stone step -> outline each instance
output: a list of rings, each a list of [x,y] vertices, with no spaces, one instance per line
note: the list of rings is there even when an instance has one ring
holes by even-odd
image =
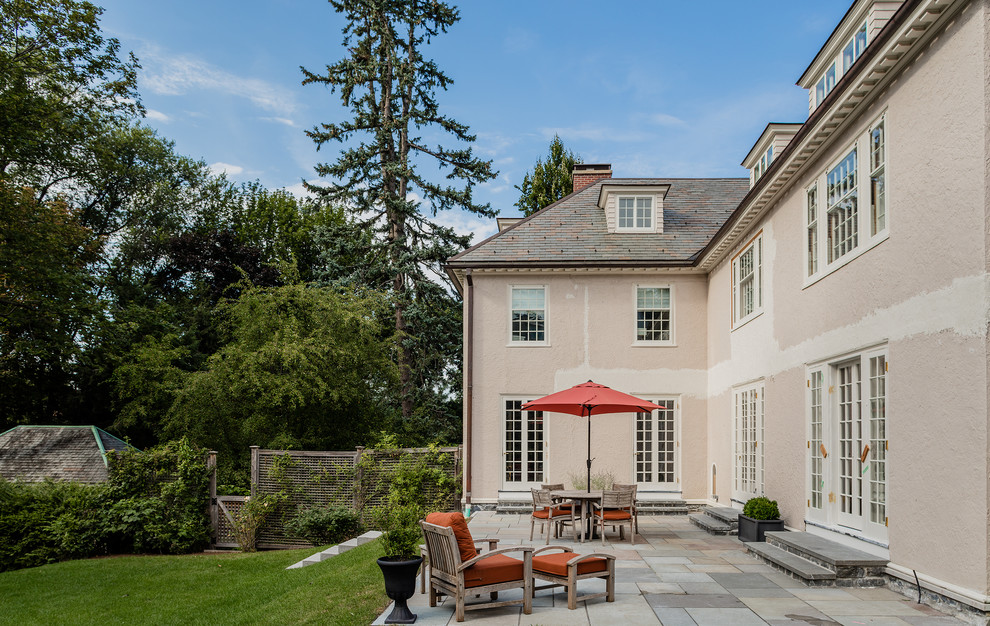
[[[740,510],[730,507],[722,507],[708,506],[701,510],[704,513],[726,524],[729,524],[735,527],[738,527],[738,516],[741,512]]]
[[[796,555],[834,572],[838,579],[877,580],[882,581],[888,560],[829,540],[820,536],[805,532],[767,532],[766,539],[768,544]]]
[[[642,515],[684,515],[690,512],[690,509],[685,501],[680,499],[652,500],[648,499],[637,499],[636,505],[638,513]]]
[[[709,515],[701,513],[689,514],[689,520],[695,525],[713,535],[730,535],[738,533],[738,528],[724,522]]]
[[[499,500],[495,509],[497,513],[518,514],[528,514],[533,512],[533,505],[531,501],[515,501]]]
[[[835,572],[803,558],[795,554],[776,546],[761,542],[751,542],[745,544],[748,551],[773,567],[813,587],[834,586],[836,579]]]

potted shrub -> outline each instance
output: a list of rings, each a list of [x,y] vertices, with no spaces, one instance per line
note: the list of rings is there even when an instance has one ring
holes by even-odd
[[[784,525],[783,520],[781,520],[777,502],[761,496],[753,498],[747,501],[742,512],[738,518],[738,538],[745,542],[764,542],[766,531],[784,531]]]
[[[376,516],[377,524],[383,533],[381,538],[385,555],[376,561],[382,571],[387,595],[395,602],[395,607],[385,621],[386,624],[407,624],[414,623],[418,617],[408,609],[407,601],[415,593],[417,573],[423,560],[419,548],[422,538],[419,522],[422,516],[422,510],[416,505],[402,505],[398,506],[387,506],[379,510]]]

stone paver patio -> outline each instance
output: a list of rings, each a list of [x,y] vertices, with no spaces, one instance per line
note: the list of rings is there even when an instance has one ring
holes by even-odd
[[[616,555],[616,602],[607,604],[603,598],[579,603],[576,611],[567,610],[566,593],[561,587],[535,592],[532,615],[522,615],[521,606],[469,611],[464,623],[503,625],[565,625],[662,624],[670,626],[691,625],[804,624],[816,625],[943,625],[964,623],[887,589],[811,588],[765,565],[747,553],[744,544],[734,537],[711,536],[691,524],[686,516],[640,516],[640,531],[635,546],[618,541],[618,533],[609,532],[606,547],[598,539],[581,545],[568,539],[551,539],[551,545],[566,545],[581,553],[606,552]],[[501,547],[517,544],[543,545],[544,539],[536,536],[529,542],[529,516],[477,512],[471,517],[470,528],[474,538],[499,537]],[[417,624],[428,626],[455,624],[452,601],[447,599],[435,608],[429,607],[427,595],[417,593],[409,602],[410,609],[419,616]],[[604,582],[597,579],[579,582],[579,590],[604,590]],[[519,590],[499,593],[506,599],[522,595]],[[373,624],[383,624],[390,607]]]

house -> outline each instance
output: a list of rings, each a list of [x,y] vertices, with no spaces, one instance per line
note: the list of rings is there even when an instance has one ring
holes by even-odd
[[[609,165],[584,165],[574,170],[574,193],[530,217],[502,224],[499,233],[450,259],[447,269],[464,298],[465,342],[464,404],[465,500],[486,508],[524,498],[532,486],[583,474],[586,432],[573,416],[523,412],[522,403],[591,379],[665,406],[653,415],[602,416],[593,420],[593,472],[610,472],[618,482],[636,482],[644,502],[738,506],[761,493],[778,501],[787,526],[890,560],[884,572],[891,586],[916,585],[962,611],[990,615],[990,484],[988,308],[990,113],[990,3],[986,0],[856,0],[797,82],[809,95],[809,114],[802,124],[769,124],[743,162],[749,179],[614,179]]]
[[[133,446],[95,426],[19,426],[0,434],[0,477],[10,481],[40,482],[48,478],[58,481],[72,481],[86,483],[104,482],[108,478],[106,451],[133,449]]]

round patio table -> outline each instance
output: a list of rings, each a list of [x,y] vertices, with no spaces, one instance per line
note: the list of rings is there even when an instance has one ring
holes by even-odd
[[[586,535],[590,538],[594,538],[594,534],[595,530],[591,523],[591,516],[592,504],[595,502],[601,502],[603,491],[599,490],[588,491],[584,490],[553,490],[550,495],[555,498],[574,501],[580,503],[581,518],[582,522],[581,526],[580,541],[584,542]]]

